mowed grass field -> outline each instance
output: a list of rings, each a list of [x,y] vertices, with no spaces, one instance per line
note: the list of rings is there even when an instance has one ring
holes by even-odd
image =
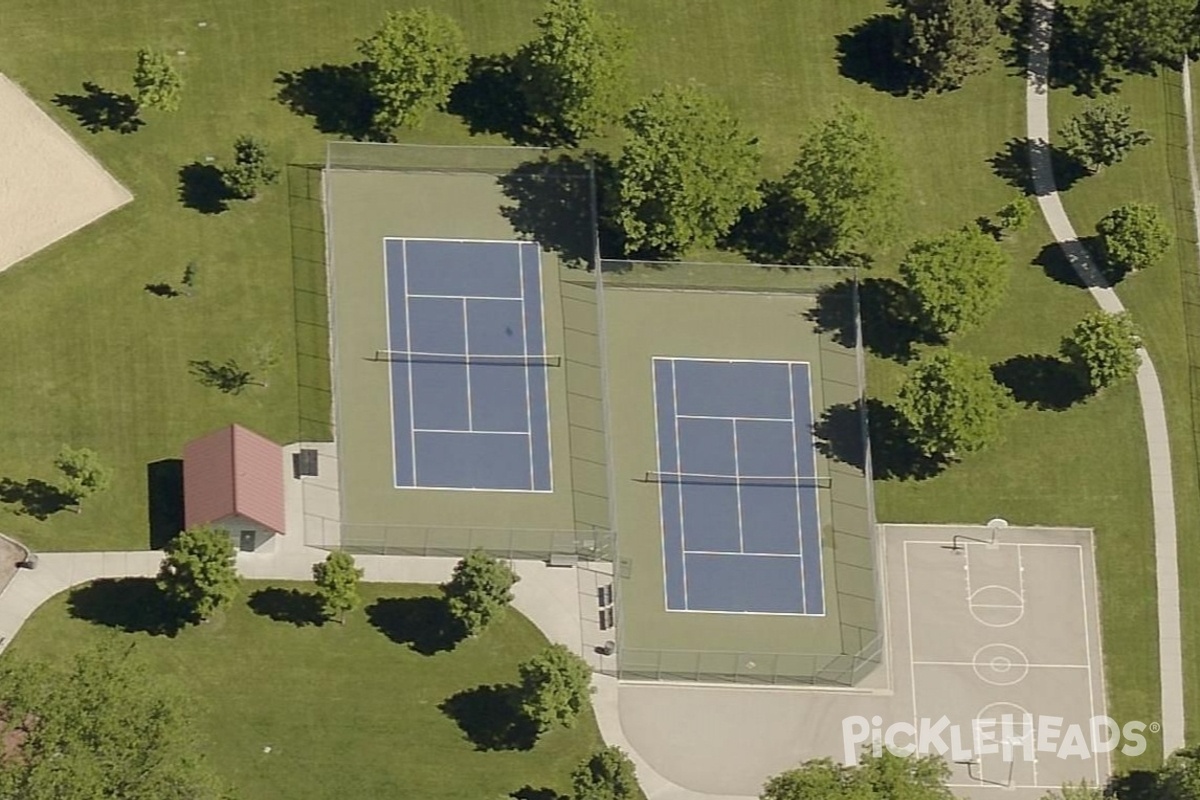
[[[1127,76],[1119,85],[1116,96],[1131,106],[1133,123],[1152,134],[1152,145],[1138,148],[1120,165],[1075,183],[1063,195],[1065,206],[1081,238],[1095,235],[1095,224],[1105,213],[1126,202],[1139,201],[1157,205],[1176,234],[1174,245],[1157,266],[1119,282],[1115,290],[1142,327],[1164,391],[1169,418],[1179,536],[1178,547],[1185,668],[1185,708],[1189,742],[1200,736],[1200,693],[1195,689],[1200,678],[1200,592],[1185,578],[1200,567],[1200,544],[1188,533],[1200,527],[1200,499],[1193,404],[1200,398],[1193,384],[1197,376],[1188,351],[1189,338],[1200,337],[1200,275],[1195,246],[1196,234],[1191,216],[1181,75],[1166,71],[1162,76]],[[1063,87],[1051,94],[1051,130],[1056,130],[1087,101]]]
[[[62,0],[14,0],[0,35],[0,68],[20,82],[138,195],[133,205],[0,278],[0,324],[11,362],[0,378],[6,413],[0,420],[0,475],[48,477],[49,460],[62,442],[93,446],[118,469],[117,482],[80,515],[60,514],[44,522],[5,513],[0,526],[44,548],[138,547],[146,544],[145,468],[149,461],[177,456],[185,440],[234,419],[283,440],[296,428],[289,228],[285,186],[273,188],[258,202],[208,216],[180,206],[178,169],[210,153],[223,158],[239,132],[262,136],[289,162],[319,160],[323,136],[273,99],[279,72],[354,60],[353,39],[370,34],[387,9],[409,5],[368,1],[332,6],[311,0],[186,0],[166,8],[147,0],[102,0],[82,8]],[[1024,131],[1024,83],[1017,71],[1000,64],[957,92],[919,100],[887,94],[839,74],[837,38],[887,6],[883,0],[842,0],[799,4],[785,0],[698,0],[686,3],[603,0],[633,30],[634,78],[640,92],[670,81],[694,81],[725,99],[762,143],[768,175],[784,171],[805,125],[843,100],[866,111],[889,137],[902,167],[904,238],[955,228],[1000,207],[1018,191],[994,173],[988,160]],[[901,522],[981,522],[999,514],[1017,523],[1095,526],[1097,533],[1111,714],[1120,719],[1157,719],[1158,695],[1152,534],[1144,447],[1136,391],[1129,387],[1065,411],[1020,410],[1006,423],[1004,443],[927,481],[881,481],[877,488],[880,519]],[[1053,279],[1038,263],[1050,234],[1037,223],[1005,245],[1014,259],[1013,285],[1003,309],[954,346],[997,362],[1021,355],[1053,353],[1075,320],[1093,306],[1084,292]],[[126,92],[135,49],[144,45],[187,53],[179,58],[185,82],[183,109],[175,115],[147,114],[147,127],[131,135],[82,133],[71,115],[49,103],[57,93],[78,93],[83,80]],[[188,358],[223,358],[258,338],[275,339],[284,355],[267,388],[228,398],[196,385],[185,370]],[[477,53],[508,51],[531,33],[537,1],[434,0],[426,4],[455,15]],[[145,295],[144,283],[175,277],[189,258],[202,263],[201,290],[195,298],[163,300]],[[441,113],[405,140],[449,143],[473,141],[462,119]],[[871,392],[890,400],[902,377],[903,364],[872,357]],[[1171,338],[1170,318],[1145,314],[1152,348]],[[903,241],[875,267],[879,276],[893,276]]]
[[[476,688],[511,685],[519,679],[517,665],[548,643],[525,617],[511,610],[479,637],[460,643],[454,650],[425,655],[394,639],[423,636],[418,625],[399,623],[404,609],[433,601],[429,587],[377,584],[364,586],[364,609],[350,614],[346,624],[302,625],[272,619],[251,610],[255,592],[268,589],[310,591],[306,584],[246,582],[233,606],[202,626],[187,628],[174,638],[126,632],[71,616],[70,592],[55,597],[34,614],[12,645],[12,655],[61,662],[111,636],[132,647],[131,656],[146,663],[150,672],[186,691],[210,764],[239,797],[267,800],[409,797],[454,799],[503,797],[524,788],[551,793],[530,796],[557,796],[570,790],[570,771],[603,744],[590,709],[572,728],[551,730],[530,749],[488,749],[476,745],[464,730],[469,727],[483,743],[490,730],[502,730],[505,717],[488,691],[471,694]],[[120,597],[109,592],[103,609],[86,603],[93,617],[123,620]],[[471,708],[462,696],[477,697],[465,728],[441,707],[449,698],[461,696],[454,708]],[[379,616],[394,621],[383,632],[368,620]]]

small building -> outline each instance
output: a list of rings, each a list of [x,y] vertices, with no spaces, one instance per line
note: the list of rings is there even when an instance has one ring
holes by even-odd
[[[184,449],[183,480],[186,527],[207,526],[228,530],[238,550],[249,552],[268,550],[274,548],[274,536],[286,534],[284,479],[284,458],[281,446],[242,426],[234,424],[188,443]]]

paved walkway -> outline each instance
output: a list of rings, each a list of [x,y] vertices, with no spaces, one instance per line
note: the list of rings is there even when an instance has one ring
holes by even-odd
[[[1143,348],[1137,381],[1143,414],[1149,460],[1155,534],[1162,718],[1162,743],[1165,754],[1184,746],[1183,687],[1178,571],[1176,552],[1176,521],[1170,452],[1164,402],[1157,373],[1148,352]],[[1109,286],[1075,232],[1063,206],[1055,182],[1049,148],[1050,134],[1047,81],[1054,0],[1034,0],[1032,41],[1027,77],[1027,129],[1034,189],[1043,214],[1058,244],[1098,305],[1110,314],[1125,310],[1115,291]]]

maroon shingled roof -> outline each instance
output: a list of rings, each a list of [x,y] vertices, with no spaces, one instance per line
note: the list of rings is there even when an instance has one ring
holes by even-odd
[[[184,448],[184,491],[186,527],[215,523],[234,515],[240,515],[267,529],[285,534],[284,487],[284,462],[281,447],[268,439],[235,423],[189,443]]]

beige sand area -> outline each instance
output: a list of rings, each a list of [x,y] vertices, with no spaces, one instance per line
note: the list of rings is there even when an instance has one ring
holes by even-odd
[[[0,74],[0,246],[0,272],[133,199],[132,194],[116,180],[77,142],[45,113],[10,79]]]

